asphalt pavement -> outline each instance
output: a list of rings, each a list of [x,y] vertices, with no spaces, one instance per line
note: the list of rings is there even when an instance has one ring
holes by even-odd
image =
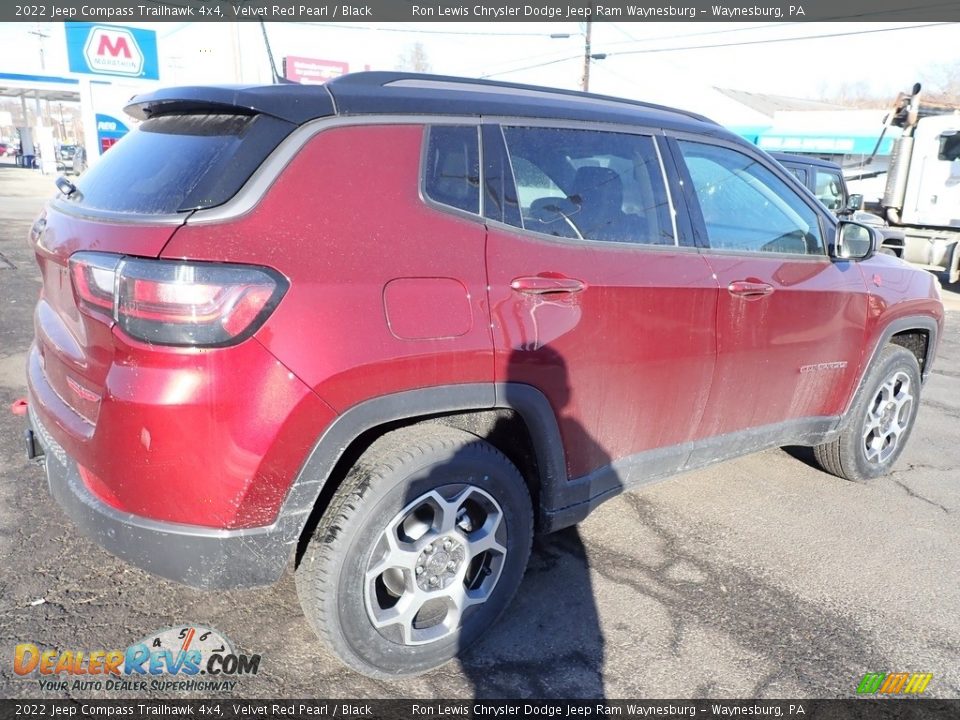
[[[504,619],[466,656],[422,677],[394,682],[371,681],[342,667],[320,647],[301,613],[290,572],[274,587],[244,592],[200,592],[156,578],[120,562],[79,534],[47,493],[42,468],[24,461],[21,418],[7,410],[24,392],[24,365],[40,281],[27,241],[28,229],[53,183],[36,172],[0,164],[0,618],[0,697],[105,697],[105,691],[42,691],[36,679],[20,679],[12,671],[13,647],[24,642],[64,650],[121,649],[164,627],[198,624],[218,629],[245,652],[262,655],[258,674],[245,677],[221,697],[512,697],[662,697],[851,697],[865,672],[933,672],[926,696],[960,697],[960,294],[946,291],[947,328],[910,445],[890,477],[868,484],[848,483],[813,468],[803,452],[772,450],[679,477],[608,502],[577,528],[538,540],[524,583]],[[153,692],[153,696],[190,697],[204,694]]]

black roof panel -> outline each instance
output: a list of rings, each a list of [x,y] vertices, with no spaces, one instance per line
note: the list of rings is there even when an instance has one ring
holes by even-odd
[[[522,117],[635,124],[731,135],[713,122],[697,114],[648,103],[601,95],[518,84],[448,76],[391,72],[362,72],[342,76],[322,85],[303,85],[287,83],[264,86],[219,86],[167,88],[134,97],[126,111],[141,119],[163,113],[227,110],[267,114],[297,124],[332,115],[389,114],[420,114]]]

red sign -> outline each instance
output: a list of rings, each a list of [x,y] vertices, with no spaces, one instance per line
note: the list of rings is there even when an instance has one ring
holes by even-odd
[[[350,70],[348,64],[343,62],[294,56],[288,56],[283,59],[284,77],[289,80],[303,84],[322,84],[330,80],[345,74]]]
[[[110,35],[104,33],[99,35],[99,46],[96,52],[97,56],[105,56],[108,52],[111,56],[116,57],[122,53],[125,58],[131,59],[133,54],[130,48],[127,37],[119,35],[112,39]]]

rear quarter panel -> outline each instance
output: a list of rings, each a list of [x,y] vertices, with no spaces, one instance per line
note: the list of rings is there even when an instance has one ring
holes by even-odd
[[[290,288],[277,310],[255,337],[334,409],[340,412],[369,398],[415,388],[458,383],[493,382],[493,362],[486,284],[484,225],[427,206],[418,194],[422,125],[372,125],[329,128],[310,138],[251,213],[231,221],[183,227],[165,249],[164,256],[261,264],[275,268],[290,280]]]

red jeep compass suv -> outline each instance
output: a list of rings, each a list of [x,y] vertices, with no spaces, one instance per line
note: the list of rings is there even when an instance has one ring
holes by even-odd
[[[702,117],[653,105],[586,94],[440,76],[361,72],[318,86],[168,88],[135,98],[127,111],[143,123],[73,184],[65,180],[31,231],[43,282],[29,362],[29,452],[44,455],[51,492],[76,524],[109,551],[156,574],[200,588],[234,588],[274,583],[292,560],[306,616],[328,647],[350,666],[375,677],[409,674],[437,667],[475,639],[506,608],[524,573],[533,534],[569,526],[624,489],[774,445],[811,445],[826,471],[856,481],[888,473],[908,440],[940,334],[943,311],[934,277],[876,252],[875,231],[833,218],[802,185],[770,157]]]

